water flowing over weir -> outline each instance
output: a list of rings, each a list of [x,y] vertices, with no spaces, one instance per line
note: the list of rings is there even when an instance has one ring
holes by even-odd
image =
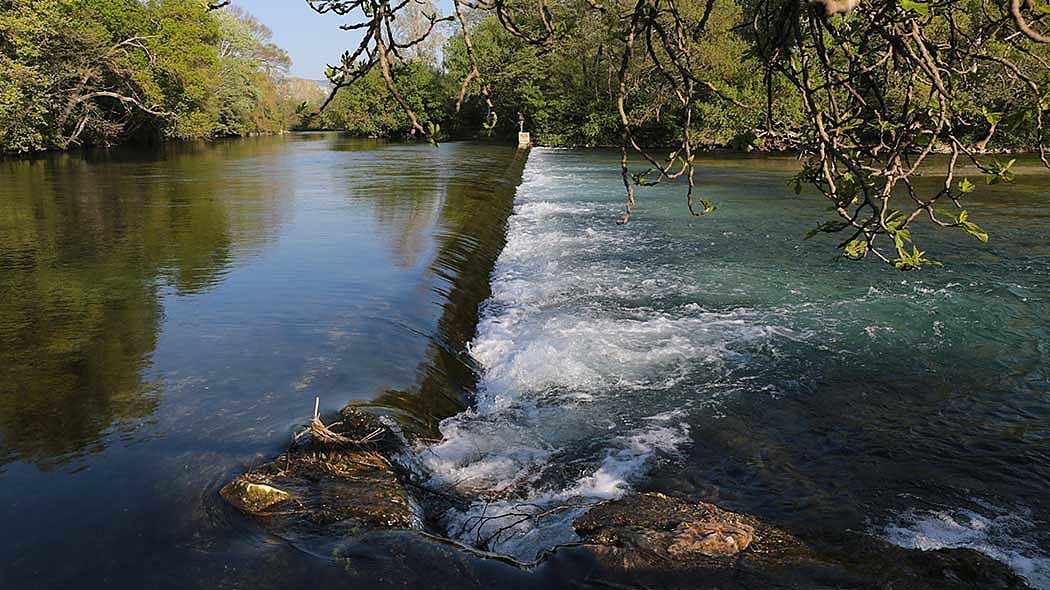
[[[687,316],[625,308],[621,290],[632,274],[601,261],[604,252],[645,237],[608,224],[608,212],[585,202],[565,202],[557,196],[588,170],[560,169],[554,152],[537,148],[529,158],[508,229],[508,240],[492,275],[492,297],[486,304],[470,351],[483,373],[472,408],[441,423],[442,442],[425,448],[420,457],[436,486],[453,488],[479,499],[470,509],[448,512],[443,525],[451,536],[527,562],[538,558],[543,551],[575,539],[570,523],[592,501],[620,497],[655,457],[672,455],[688,441],[688,426],[683,417],[689,401],[664,393],[691,374],[717,365],[737,341],[762,338],[764,330],[733,320],[712,322],[686,308]]]
[[[1037,318],[1048,302],[1035,292],[1048,280],[1045,229],[1022,229],[1006,208],[989,211],[1005,239],[1040,245],[1008,264],[1029,269],[1013,283],[1000,284],[996,267],[981,261],[959,271],[972,276],[966,284],[949,274],[905,276],[880,268],[821,262],[813,272],[804,261],[821,247],[798,240],[804,229],[792,199],[766,200],[771,180],[785,176],[791,162],[745,160],[712,165],[706,182],[710,194],[745,202],[697,225],[679,210],[673,190],[651,192],[646,211],[625,228],[609,222],[619,200],[613,155],[537,148],[529,156],[508,225],[506,244],[491,274],[491,291],[468,349],[480,375],[471,407],[440,422],[438,443],[419,444],[411,461],[430,487],[459,494],[471,503],[443,511],[437,524],[446,536],[527,563],[576,538],[571,522],[594,502],[650,489],[723,502],[730,508],[765,516],[828,544],[841,531],[862,530],[908,548],[971,547],[1006,563],[1036,588],[1050,587],[1046,497],[1039,492],[1050,462],[1041,442],[1024,452],[1035,462],[1006,465],[969,451],[959,432],[1004,449],[1012,444],[980,425],[1046,415],[1046,380],[1024,372],[1045,352],[1047,326],[1037,323],[1025,329],[1038,346],[1005,359],[997,385],[979,365],[982,352],[968,343],[1003,320],[979,315],[1003,290],[1024,298],[1006,316]],[[970,518],[925,516],[929,505],[943,505]],[[1008,491],[984,476],[997,471],[1018,485]],[[936,413],[953,416],[940,426],[931,421]],[[901,358],[900,348],[924,351]],[[999,347],[999,336],[992,334],[988,346]]]

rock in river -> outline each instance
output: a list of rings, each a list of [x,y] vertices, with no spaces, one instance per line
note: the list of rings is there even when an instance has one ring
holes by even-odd
[[[708,503],[694,503],[657,493],[642,493],[599,505],[575,520],[574,527],[577,533],[588,542],[603,548],[610,557],[614,554],[627,568],[658,564],[704,565],[712,568],[750,548],[748,555],[764,558],[809,556],[803,544],[789,535],[754,518],[727,511]]]
[[[347,407],[343,412],[341,421],[329,426],[335,434],[353,441],[382,430],[383,435],[368,439],[368,444],[336,444],[313,441],[296,445],[272,461],[254,468],[227,484],[220,492],[225,499],[244,512],[265,517],[265,527],[274,534],[287,539],[303,537],[306,532],[312,537],[342,538],[378,529],[401,529],[416,528],[418,519],[414,514],[412,501],[400,473],[385,456],[398,446],[397,437],[388,431],[375,417]]]
[[[625,580],[643,587],[680,588],[714,587],[726,588],[1027,588],[1023,581],[1004,565],[980,553],[966,549],[922,551],[897,547],[870,536],[846,532],[807,542],[753,517],[734,513],[709,503],[695,503],[657,493],[641,493],[598,505],[574,521],[574,527],[592,556],[607,569],[604,576],[621,583]]]
[[[266,484],[252,483],[245,475],[235,479],[219,490],[223,498],[242,511],[253,514],[260,514],[275,505],[293,498],[289,493]]]

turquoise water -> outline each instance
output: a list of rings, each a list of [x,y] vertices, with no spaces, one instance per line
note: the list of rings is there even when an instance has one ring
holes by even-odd
[[[617,153],[534,148],[529,155],[492,145],[403,146],[310,134],[166,148],[158,152],[99,152],[0,162],[0,523],[0,586],[54,588],[587,587],[591,567],[567,552],[527,571],[435,543],[416,533],[386,533],[343,542],[335,555],[271,536],[221,501],[215,491],[229,478],[281,452],[310,415],[315,395],[329,411],[353,400],[399,421],[404,429],[441,440],[401,459],[436,487],[455,487],[476,505],[443,515],[442,533],[526,561],[572,538],[571,509],[503,530],[499,518],[478,529],[478,514],[522,513],[653,489],[754,514],[817,544],[854,529],[910,547],[970,546],[1006,563],[1037,588],[1050,588],[1050,178],[1025,161],[1017,184],[984,190],[973,200],[973,218],[993,236],[989,245],[939,229],[915,233],[945,268],[906,274],[875,264],[835,260],[832,237],[800,238],[824,216],[816,196],[792,194],[786,182],[797,164],[789,158],[707,156],[700,190],[719,207],[712,217],[690,218],[678,186],[643,191],[631,224],[616,226],[622,202]]]
[[[824,538],[843,530],[862,530],[912,548],[973,547],[1007,563],[1036,587],[1050,587],[1050,253],[1048,175],[1032,165],[1018,185],[986,191],[971,206],[993,238],[989,245],[942,231],[914,232],[945,269],[907,274],[876,264],[834,260],[834,237],[800,239],[825,210],[816,197],[792,195],[785,180],[795,165],[790,159],[709,157],[701,170],[702,193],[720,207],[714,215],[697,220],[687,215],[680,186],[643,191],[633,221],[623,228],[609,222],[622,201],[614,153],[538,149],[531,153],[509,228],[508,242],[493,275],[493,294],[470,350],[484,368],[477,409],[444,422],[444,441],[423,455],[437,481],[490,496],[494,500],[448,517],[466,540],[478,537],[477,516],[519,511],[525,501],[537,512],[557,504],[616,497],[634,489],[650,489],[711,501],[774,521],[808,538]],[[495,548],[528,560],[553,542],[572,541],[568,523],[577,511],[522,525],[495,538]],[[514,519],[508,517],[482,526],[485,539]]]

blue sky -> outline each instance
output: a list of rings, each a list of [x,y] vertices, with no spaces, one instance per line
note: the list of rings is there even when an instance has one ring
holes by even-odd
[[[338,27],[348,20],[333,14],[320,15],[312,11],[305,0],[235,0],[235,4],[248,11],[273,31],[275,43],[287,50],[293,61],[291,75],[311,79],[324,79],[323,72],[326,63],[337,63],[340,55],[347,49],[353,49],[360,37],[359,33],[342,31]]]

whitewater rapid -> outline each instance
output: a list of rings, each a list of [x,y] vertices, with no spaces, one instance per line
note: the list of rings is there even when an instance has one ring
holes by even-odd
[[[855,364],[859,355],[882,360],[889,341],[924,342],[926,346],[946,346],[966,324],[937,312],[960,290],[975,287],[951,282],[932,290],[921,281],[877,283],[845,298],[832,281],[797,272],[768,256],[737,264],[714,249],[716,241],[736,245],[736,227],[693,226],[683,239],[655,215],[640,215],[626,228],[614,222],[621,196],[607,161],[570,152],[536,148],[530,154],[508,226],[507,242],[491,275],[492,296],[484,305],[470,353],[481,372],[473,407],[440,423],[441,442],[419,448],[418,460],[435,488],[449,488],[476,500],[470,508],[445,512],[443,528],[457,540],[529,563],[554,546],[576,540],[571,523],[592,502],[624,496],[639,487],[656,465],[673,472],[687,469],[706,450],[697,448],[696,424],[720,419],[742,395],[776,405],[780,396],[795,396],[806,375],[814,359],[827,357]],[[935,513],[908,512],[907,502],[895,521],[876,523],[871,532],[901,546],[919,548],[970,547],[1005,562],[1037,588],[1050,588],[1050,558],[1023,516],[1023,506],[991,516],[958,510]],[[745,184],[726,184],[722,191],[749,191]],[[902,305],[912,311],[908,322],[898,322]],[[1020,542],[1006,533],[1020,530]]]
[[[565,509],[540,519],[521,518],[554,507],[620,497],[629,492],[655,460],[673,460],[690,441],[688,415],[699,407],[716,402],[716,392],[702,383],[718,383],[741,361],[740,348],[785,331],[762,323],[745,310],[734,313],[709,313],[694,302],[663,310],[637,303],[638,297],[688,293],[690,288],[670,267],[628,266],[609,252],[621,248],[637,254],[662,247],[645,232],[625,230],[611,221],[614,210],[577,192],[566,199],[564,187],[576,185],[590,171],[562,163],[556,150],[533,149],[526,167],[508,229],[508,241],[492,272],[492,297],[485,305],[470,352],[483,371],[473,408],[441,422],[442,441],[422,451],[422,460],[437,487],[451,487],[480,499],[470,510],[449,512],[445,529],[465,541],[527,561],[534,559],[544,550],[575,538],[569,523],[585,508]]]

